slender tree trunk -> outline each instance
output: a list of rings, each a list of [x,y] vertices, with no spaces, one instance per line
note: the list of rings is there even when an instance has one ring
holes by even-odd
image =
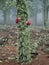
[[[48,0],[43,0],[43,5],[44,3],[43,8],[43,15],[44,27],[47,27],[48,19],[48,7],[47,6]]]
[[[37,26],[37,9],[35,12],[35,26]]]
[[[4,23],[5,25],[7,22],[7,12],[5,11],[3,11]]]

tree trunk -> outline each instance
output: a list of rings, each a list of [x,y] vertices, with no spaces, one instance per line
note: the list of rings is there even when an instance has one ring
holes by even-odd
[[[4,20],[4,24],[8,23],[7,22],[7,13],[8,12],[4,11],[3,12],[4,16],[3,14]]]
[[[35,26],[37,26],[37,9],[35,9]]]
[[[17,24],[18,32],[18,36],[19,34],[18,39],[18,48],[19,46],[18,51],[18,61],[21,63],[27,63],[31,61],[30,48],[30,43],[29,38],[30,40],[29,36],[28,27],[26,24],[27,19],[28,21],[28,13],[26,4],[26,0],[16,0],[16,4],[17,12],[17,17],[22,19],[19,20],[19,23]]]
[[[43,15],[44,27],[47,27],[48,19],[48,7],[47,6],[48,0],[43,0],[43,5],[44,3],[43,8]]]

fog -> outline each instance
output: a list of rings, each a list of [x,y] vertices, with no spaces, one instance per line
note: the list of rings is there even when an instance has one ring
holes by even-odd
[[[9,9],[9,12],[6,19],[7,19],[7,24],[9,24],[10,26],[10,24],[14,25],[15,24],[16,12],[16,8],[12,7]],[[37,24],[35,25],[41,26],[39,25],[44,25],[43,20],[43,16],[42,12],[38,13],[37,14]],[[4,19],[3,15],[4,15],[2,10],[0,10],[0,24],[3,24],[4,23]],[[34,16],[30,18],[31,21],[33,25],[35,24],[34,21]],[[49,11],[48,13],[48,23],[49,21]],[[33,14],[32,13],[32,15],[33,15]]]

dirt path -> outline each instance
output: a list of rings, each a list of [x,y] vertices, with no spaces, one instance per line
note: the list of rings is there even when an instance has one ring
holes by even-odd
[[[38,51],[39,55],[38,54],[37,58],[33,58],[32,62],[30,62],[32,63],[27,65],[49,65],[49,58],[47,58],[47,54],[43,53],[41,50],[41,49],[40,47]],[[12,55],[15,55],[16,57],[16,51],[15,50],[17,49],[11,46],[5,46],[4,48],[0,49],[1,53],[0,51],[0,58],[2,58],[2,55],[3,53],[7,55],[5,56],[8,57]],[[17,60],[7,61],[7,59],[4,59],[6,60],[2,60],[4,61],[0,63],[0,65],[18,65],[16,61]],[[8,51],[5,50],[7,49],[8,47]],[[4,50],[4,51],[3,52],[3,50]],[[10,51],[9,52],[9,50],[10,50]],[[10,52],[12,53],[9,53]],[[6,48],[6,49],[5,49],[5,48]]]
[[[17,54],[17,49],[16,51],[17,47],[15,47],[12,45],[14,40],[12,41],[8,44],[7,43],[2,47],[0,47],[0,59],[4,60],[2,61],[4,62],[0,62],[0,65],[20,65],[15,61],[17,60],[8,61],[7,58],[12,56],[16,56]],[[45,54],[45,53],[41,51],[41,46],[38,50],[38,54],[39,53],[37,57],[32,59],[32,60],[31,64],[27,64],[30,65],[49,65],[49,58],[46,57],[49,55],[49,54]],[[4,32],[0,34],[0,38],[1,37],[7,34],[7,32]],[[32,40],[31,41],[35,38],[34,34],[35,35],[35,31],[33,35],[33,32],[31,36],[33,36],[31,38]],[[13,36],[11,35],[13,38],[11,39],[16,38],[14,34]],[[25,65],[26,65],[26,64],[25,63]]]

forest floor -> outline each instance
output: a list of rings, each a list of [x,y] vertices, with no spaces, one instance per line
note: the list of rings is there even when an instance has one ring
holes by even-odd
[[[12,28],[2,30],[1,28],[0,30],[0,44],[3,44],[3,46],[0,46],[0,65],[19,65],[15,59],[17,55],[17,46],[18,45],[14,46],[17,41],[16,38],[17,40],[17,31],[16,33],[17,29],[13,27],[14,28],[10,27]],[[49,56],[49,54],[45,53],[40,49],[43,47],[39,47],[38,52],[38,56],[36,58],[32,58],[32,60],[31,64],[27,64],[30,65],[49,65],[49,57],[46,56]],[[34,34],[37,33],[38,33],[39,37],[42,32],[44,33],[46,31],[42,31],[40,34],[39,31],[37,32],[33,30],[31,30],[31,40],[32,38],[31,42],[33,40],[36,35]],[[1,39],[2,37],[3,39],[2,41]],[[15,60],[10,59],[13,58]],[[7,41],[7,39],[8,39],[8,40]],[[25,63],[25,65],[26,65],[26,64]]]

